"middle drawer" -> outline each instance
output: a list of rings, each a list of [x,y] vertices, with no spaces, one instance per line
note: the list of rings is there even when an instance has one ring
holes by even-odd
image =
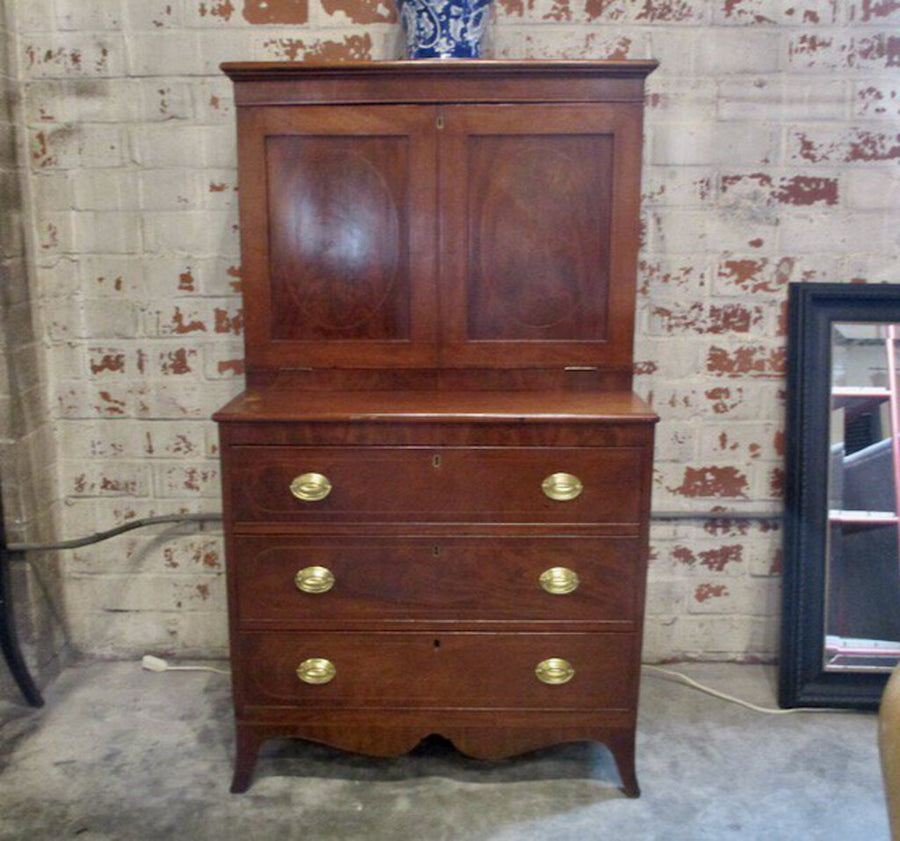
[[[408,447],[308,448],[307,447],[236,447],[230,453],[231,494],[235,523],[270,522],[370,522],[638,523],[640,512],[641,449],[629,447],[526,447],[448,448]]]
[[[541,537],[439,538],[236,536],[230,571],[236,588],[238,621],[243,627],[298,626],[311,622],[442,620],[608,621],[632,626],[636,610],[636,582],[641,563],[640,542],[637,538]]]

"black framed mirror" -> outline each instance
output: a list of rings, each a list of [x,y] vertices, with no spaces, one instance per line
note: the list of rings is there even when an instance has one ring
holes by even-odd
[[[900,660],[900,450],[897,445],[900,420],[900,286],[812,283],[789,286],[789,303],[784,544],[784,582],[779,697],[782,706],[876,707],[889,674]]]

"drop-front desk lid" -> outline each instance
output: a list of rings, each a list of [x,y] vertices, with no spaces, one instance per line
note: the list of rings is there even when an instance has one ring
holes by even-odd
[[[619,422],[656,422],[659,418],[639,396],[627,391],[580,392],[486,391],[306,391],[266,388],[245,390],[213,416],[217,422],[269,421],[273,422],[308,421],[413,421],[470,422],[474,421],[589,422],[612,420]]]

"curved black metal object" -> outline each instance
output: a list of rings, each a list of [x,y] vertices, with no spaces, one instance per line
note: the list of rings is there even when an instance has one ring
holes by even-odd
[[[31,675],[21,651],[16,630],[11,590],[10,563],[12,554],[7,547],[5,530],[2,513],[2,501],[0,501],[0,647],[13,677],[29,705],[36,707],[43,706],[44,700]]]
[[[163,515],[139,519],[108,530],[80,538],[49,544],[7,544],[2,509],[2,499],[0,499],[0,647],[11,672],[26,700],[32,706],[41,707],[44,701],[30,673],[22,655],[16,631],[10,583],[10,563],[24,561],[24,552],[29,551],[55,551],[80,547],[103,541],[131,530],[151,525],[187,522],[208,522],[222,520],[221,513]]]

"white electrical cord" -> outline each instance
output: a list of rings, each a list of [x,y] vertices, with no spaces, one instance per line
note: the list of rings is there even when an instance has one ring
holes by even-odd
[[[858,712],[858,710],[817,707],[793,708],[787,709],[764,707],[711,688],[680,672],[649,664],[643,664],[643,668],[666,676],[674,678],[692,688],[715,697],[738,705],[759,713],[774,715],[785,715],[799,713],[839,713]]]
[[[170,665],[166,660],[152,655],[144,655],[141,662],[142,668],[145,670],[157,672],[172,671],[207,671],[219,674],[229,675],[230,671],[210,666],[197,665],[187,666]]]
[[[746,708],[759,713],[773,715],[785,715],[799,713],[841,713],[854,712],[854,710],[829,708],[793,708],[787,709],[764,707],[709,687],[680,672],[650,664],[643,664],[644,669],[672,678],[694,689],[714,697]],[[164,659],[151,655],[144,655],[141,664],[143,669],[156,672],[173,671],[206,671],[229,676],[231,671],[210,666],[185,666],[171,665]]]

